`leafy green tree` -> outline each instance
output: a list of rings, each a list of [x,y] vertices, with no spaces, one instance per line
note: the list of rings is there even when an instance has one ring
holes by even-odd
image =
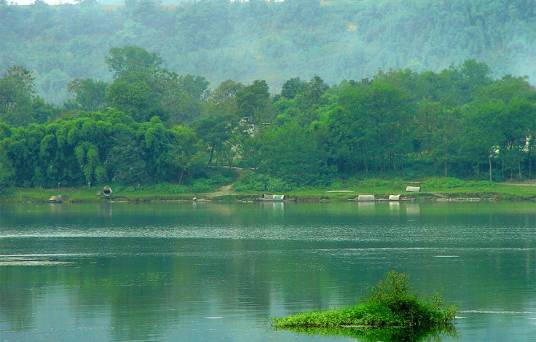
[[[77,79],[70,82],[68,86],[69,91],[74,97],[74,103],[79,108],[86,111],[94,111],[103,110],[106,105],[106,90],[107,84],[103,81],[88,79]]]
[[[108,56],[104,59],[109,68],[114,74],[114,78],[117,79],[132,73],[153,74],[159,71],[163,60],[156,53],[151,53],[144,49],[136,46],[126,46],[119,48],[114,48],[110,49]]]
[[[115,133],[114,141],[104,164],[110,180],[115,183],[124,184],[141,184],[150,183],[151,180],[147,171],[148,168],[145,161],[144,151],[134,132],[126,128],[120,130]]]
[[[153,80],[144,74],[130,74],[114,81],[107,89],[106,97],[106,101],[111,106],[131,115],[138,121],[145,121],[156,115],[163,116],[160,104],[160,95],[154,91]]]
[[[461,112],[457,109],[450,109],[437,102],[424,101],[418,104],[417,113],[418,126],[416,127],[417,133],[415,138],[419,140],[420,153],[424,154],[428,158],[438,167],[443,169],[443,176],[449,177],[449,167],[459,159],[460,141],[463,136],[463,131]]]
[[[385,171],[389,169],[397,169],[403,165],[405,153],[409,151],[411,140],[409,136],[411,125],[410,115],[411,109],[407,103],[405,92],[386,82],[377,81],[370,84],[349,84],[339,89],[337,106],[333,107],[327,117],[328,132],[327,141],[333,160],[341,172],[355,172],[363,169],[366,173],[372,169]]]
[[[307,84],[298,77],[296,78],[292,78],[288,80],[283,84],[281,92],[281,96],[288,99],[292,99],[296,97],[298,94],[303,92],[305,88],[306,85]]]
[[[74,150],[75,155],[79,163],[87,185],[91,188],[91,185],[105,180],[105,170],[101,164],[99,154],[97,147],[90,143],[85,142],[77,146]]]
[[[14,181],[15,171],[8,157],[5,152],[5,149],[1,141],[0,144],[0,193],[4,192],[7,188],[13,185]]]
[[[279,177],[292,184],[307,185],[323,184],[331,177],[331,170],[327,163],[327,153],[320,145],[318,139],[314,139],[313,132],[306,130],[295,122],[290,122],[285,125],[266,130],[254,138],[250,146],[246,149],[248,156],[261,173]]]
[[[238,121],[236,116],[231,114],[224,115],[210,115],[205,117],[194,123],[195,130],[200,138],[204,141],[209,153],[209,158],[207,164],[209,167],[212,163],[215,155],[225,157],[226,161],[231,165],[231,160],[230,158],[232,145],[233,131],[238,127]]]
[[[201,115],[202,109],[202,102],[206,96],[208,86],[208,82],[202,77],[187,75],[180,76],[174,73],[165,72],[160,74],[157,80],[158,93],[162,94],[161,95],[160,105],[161,103],[162,112],[166,113],[165,117],[172,123],[180,123],[191,122]]]
[[[189,172],[197,166],[196,163],[200,160],[197,158],[199,147],[198,138],[193,130],[187,127],[181,126],[175,126],[170,131],[170,145],[165,155],[165,157],[170,168],[172,174],[176,174],[179,176],[171,178],[177,181],[181,185]]]
[[[0,79],[0,119],[10,124],[17,126],[27,124],[32,122],[32,103],[35,95],[34,84],[34,78],[31,72],[24,68],[19,66],[13,66],[8,69]]]
[[[234,114],[238,117],[239,109],[238,111],[237,95],[244,87],[244,85],[240,83],[228,80],[221,83],[212,91],[208,95],[205,107],[205,112],[210,115],[229,114]]]
[[[257,126],[257,128],[268,122],[271,118],[271,104],[268,84],[264,81],[256,80],[251,84],[239,90],[236,95],[238,111],[241,116],[247,119],[253,124]]]
[[[494,165],[499,153],[499,149],[500,133],[497,126],[498,124],[496,118],[500,116],[502,111],[504,110],[504,106],[499,102],[482,103],[474,104],[466,108],[463,119],[464,131],[460,153],[467,160],[471,163],[476,164],[478,170],[480,164],[487,165],[488,176],[490,181],[495,180],[494,175]]]
[[[314,108],[321,103],[320,102],[322,96],[330,87],[318,76],[314,76],[310,81],[305,84],[301,93],[300,100],[301,106],[308,108]]]

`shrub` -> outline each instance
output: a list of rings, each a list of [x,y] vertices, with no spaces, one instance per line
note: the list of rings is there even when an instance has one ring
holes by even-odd
[[[293,184],[287,182],[282,179],[261,174],[249,173],[237,181],[234,186],[235,190],[241,192],[251,191],[262,192],[277,192],[290,191],[297,187]]]
[[[456,307],[445,307],[440,297],[436,295],[431,300],[419,300],[416,295],[411,293],[407,275],[401,273],[389,272],[384,280],[374,287],[364,302],[353,307],[322,312],[301,313],[284,318],[274,319],[273,323],[276,328],[335,328],[354,327],[382,329],[387,328],[400,328],[433,329],[448,326],[455,317]]]

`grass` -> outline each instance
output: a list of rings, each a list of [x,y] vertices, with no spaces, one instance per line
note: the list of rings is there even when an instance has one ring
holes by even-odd
[[[217,190],[219,184],[204,184],[183,185],[164,183],[163,184],[134,186],[130,186],[112,185],[113,193],[113,199],[117,201],[130,201],[132,202],[141,201],[191,200],[195,196],[199,196],[199,194],[212,192]],[[51,195],[62,194],[66,202],[91,202],[102,201],[104,197],[100,196],[101,186],[95,186],[90,188],[86,187],[60,188],[44,189],[46,188],[22,188],[10,189],[0,196],[0,201],[9,202],[46,202]]]
[[[536,183],[523,182],[515,183],[510,182],[498,183],[486,181],[475,181],[441,177],[407,180],[397,178],[381,179],[377,178],[362,180],[354,179],[334,181],[330,186],[312,187],[288,187],[284,190],[261,191],[257,186],[249,188],[242,183],[235,186],[227,193],[221,193],[220,188],[234,181],[230,178],[217,179],[205,179],[199,180],[189,185],[181,185],[168,183],[151,185],[131,186],[112,185],[115,200],[134,201],[148,201],[189,200],[193,197],[230,201],[243,198],[249,200],[260,196],[263,192],[272,193],[281,193],[300,201],[317,201],[321,200],[342,201],[354,198],[360,194],[373,194],[380,198],[394,193],[417,198],[434,198],[438,197],[459,198],[478,198],[502,200],[536,200]],[[97,193],[102,189],[101,185],[90,188],[84,187],[52,189],[36,188],[19,188],[7,190],[0,194],[0,201],[7,202],[46,202],[51,195],[62,194],[68,202],[94,202],[103,200]],[[406,185],[421,185],[421,193],[416,194],[405,192]],[[344,192],[332,192],[338,190]]]
[[[365,301],[352,307],[329,311],[300,313],[287,317],[273,319],[273,327],[280,329],[302,330],[306,332],[310,329],[320,329],[327,333],[333,328],[335,334],[339,334],[346,329],[361,331],[357,333],[365,337],[369,335],[374,338],[385,334],[390,335],[411,332],[418,335],[425,335],[429,332],[444,329],[451,329],[456,312],[456,308],[451,306],[445,306],[439,296],[426,300],[420,299],[410,291],[408,278],[404,273],[389,272],[384,280],[375,286]]]
[[[405,180],[397,178],[387,179],[348,180],[335,182],[328,187],[304,188],[293,189],[285,193],[290,196],[301,198],[313,198],[318,197],[328,199],[350,199],[355,197],[360,194],[373,194],[379,197],[386,197],[391,194],[401,194],[407,196],[419,198],[434,197],[465,198],[469,198],[473,197],[477,198],[503,200],[532,200],[536,199],[536,183],[522,182],[517,183],[509,182],[493,182],[476,180],[462,180],[454,178],[440,177],[432,177],[418,180]],[[417,185],[421,187],[421,193],[409,193],[405,191],[406,185]],[[353,192],[329,192],[331,190],[349,190]]]

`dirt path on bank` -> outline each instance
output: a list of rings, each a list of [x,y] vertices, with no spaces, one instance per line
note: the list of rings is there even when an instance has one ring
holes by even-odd
[[[215,191],[210,193],[207,193],[206,196],[207,198],[211,199],[219,197],[237,195],[238,193],[233,190],[233,184],[229,184],[221,187]]]

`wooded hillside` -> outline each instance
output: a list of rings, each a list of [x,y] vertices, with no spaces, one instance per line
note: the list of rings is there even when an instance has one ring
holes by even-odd
[[[8,6],[0,0],[0,71],[16,64],[36,71],[37,90],[49,101],[61,103],[68,97],[67,82],[76,78],[111,79],[103,59],[111,47],[137,45],[160,54],[169,69],[181,74],[203,75],[214,85],[228,79],[245,82],[263,78],[276,92],[286,79],[297,76],[307,79],[319,74],[329,85],[345,79],[359,79],[372,76],[379,70],[410,68],[417,71],[442,69],[471,58],[488,63],[497,75],[507,74],[536,76],[536,65],[532,62],[536,52],[536,3],[531,0],[451,1],[423,0],[289,0],[282,2],[255,0],[247,2],[231,2],[227,0],[207,0],[170,5],[148,0],[128,0],[125,5],[101,5],[91,0],[86,0],[77,5],[48,6],[41,1],[32,6]]]

